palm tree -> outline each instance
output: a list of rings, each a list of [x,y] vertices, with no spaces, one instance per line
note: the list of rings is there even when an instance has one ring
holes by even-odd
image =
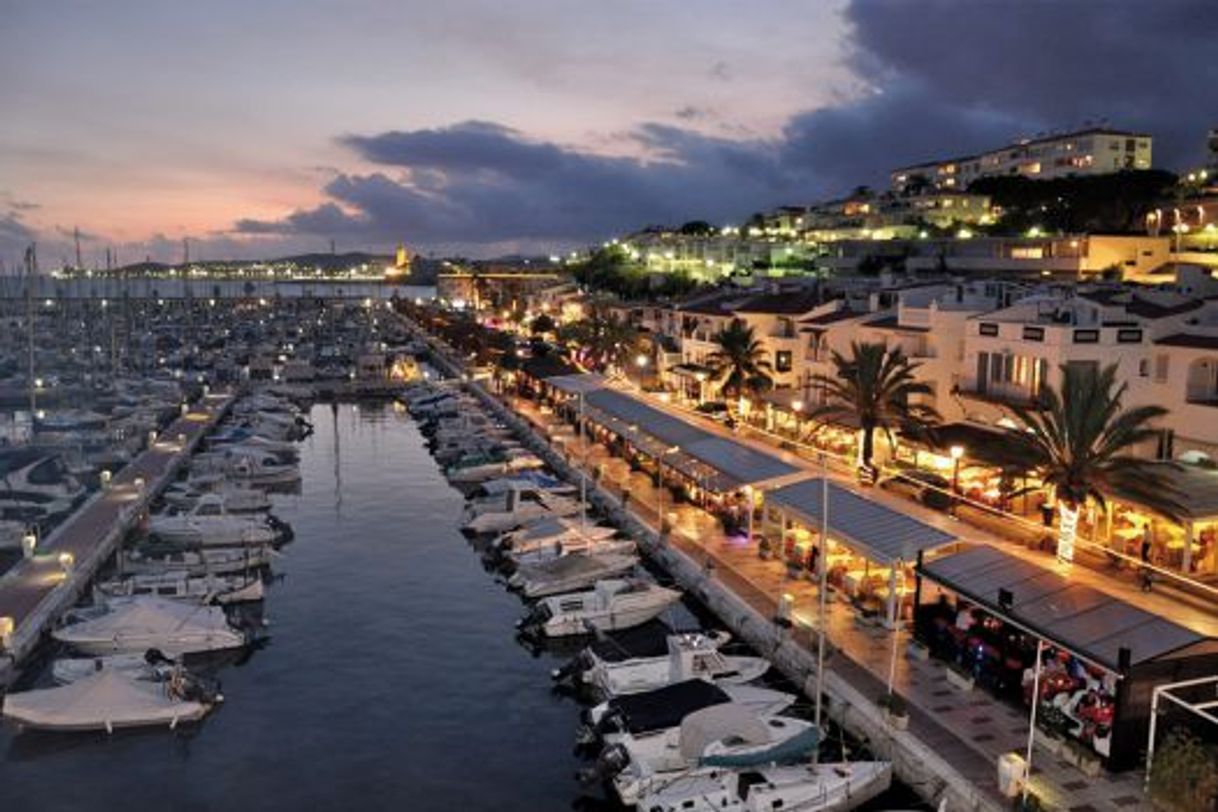
[[[594,310],[587,318],[559,327],[559,338],[575,348],[581,361],[591,367],[601,369],[607,366],[624,366],[638,351],[641,339],[638,330],[629,322],[615,314]]]
[[[711,339],[719,346],[707,359],[712,375],[718,382],[719,391],[738,397],[738,413],[743,411],[743,400],[746,393],[764,391],[772,386],[771,367],[761,342],[755,338],[754,329],[736,318],[725,327],[719,330]]]
[[[1049,386],[1042,387],[1037,405],[1010,407],[1027,431],[1011,431],[1012,446],[1053,493],[1059,512],[1058,554],[1064,558],[1072,558],[1073,536],[1079,511],[1091,498],[1103,508],[1106,496],[1118,490],[1150,508],[1170,516],[1179,514],[1178,493],[1164,474],[1164,464],[1130,456],[1131,449],[1159,436],[1150,423],[1168,413],[1160,406],[1143,406],[1123,411],[1121,403],[1128,385],[1116,382],[1117,367],[1114,363],[1099,370],[1092,366],[1062,365],[1062,384],[1060,392]]]
[[[827,402],[809,415],[816,420],[840,419],[852,416],[858,419],[862,435],[859,462],[861,469],[873,476],[874,437],[877,430],[883,430],[892,444],[894,430],[917,434],[941,419],[933,406],[911,401],[914,395],[934,395],[931,386],[916,379],[915,373],[921,364],[912,361],[898,348],[888,349],[885,344],[852,342],[849,358],[834,350],[832,357],[836,375],[815,375],[812,380],[823,388],[827,397]]]

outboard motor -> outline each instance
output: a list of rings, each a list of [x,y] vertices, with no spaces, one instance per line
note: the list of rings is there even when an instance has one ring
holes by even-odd
[[[586,671],[588,666],[585,658],[585,654],[581,652],[564,665],[551,671],[551,677],[554,682],[560,683],[569,681],[573,681],[581,674]]]
[[[612,779],[624,770],[630,764],[630,757],[625,747],[620,744],[616,744],[604,750],[591,767],[577,771],[576,777],[581,785],[587,786]]]

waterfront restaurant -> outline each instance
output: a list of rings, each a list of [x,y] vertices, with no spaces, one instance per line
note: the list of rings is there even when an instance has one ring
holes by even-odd
[[[1137,495],[1115,490],[1112,496],[1105,532],[1111,550],[1139,559],[1146,528],[1150,528],[1151,558],[1157,565],[1209,583],[1218,583],[1218,469],[1182,463],[1172,466],[1162,465],[1162,473],[1172,492],[1171,496],[1179,505],[1176,516],[1167,516],[1156,512],[1142,503]]]
[[[828,484],[828,543],[822,551],[819,542],[826,496],[821,477],[788,484],[766,493],[762,531],[766,538],[779,540],[779,553],[794,576],[816,577],[819,556],[824,554],[827,582],[869,618],[912,619],[915,564],[923,550],[936,549],[956,542],[956,537],[835,483]]]
[[[1063,759],[1104,763],[1114,772],[1136,767],[1146,746],[1153,686],[1218,673],[1218,641],[1022,558],[989,546],[974,546],[946,555],[926,555],[918,567],[915,636],[935,657],[947,661],[949,682],[980,686],[1028,709],[1038,691],[1037,735]],[[1040,677],[1036,677],[1037,650],[1042,643]]]

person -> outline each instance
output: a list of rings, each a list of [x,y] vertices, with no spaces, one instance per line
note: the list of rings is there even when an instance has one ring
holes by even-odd
[[[809,557],[808,567],[809,571],[816,574],[819,579],[820,572],[818,565],[820,553],[820,546],[818,544],[812,546]]]
[[[1143,592],[1150,592],[1152,588],[1152,571],[1150,567],[1153,544],[1153,538],[1150,523],[1144,523],[1140,555],[1143,565],[1141,569],[1141,588]]]

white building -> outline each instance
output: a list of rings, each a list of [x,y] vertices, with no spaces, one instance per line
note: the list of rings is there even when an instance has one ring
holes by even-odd
[[[980,154],[937,160],[896,169],[891,172],[891,186],[894,191],[902,193],[915,189],[964,190],[975,180],[985,177],[1021,176],[1036,179],[1048,179],[1079,175],[1099,175],[1128,170],[1150,169],[1152,165],[1152,136],[1145,134],[1102,128],[1091,128],[1063,134],[1023,140]]]

